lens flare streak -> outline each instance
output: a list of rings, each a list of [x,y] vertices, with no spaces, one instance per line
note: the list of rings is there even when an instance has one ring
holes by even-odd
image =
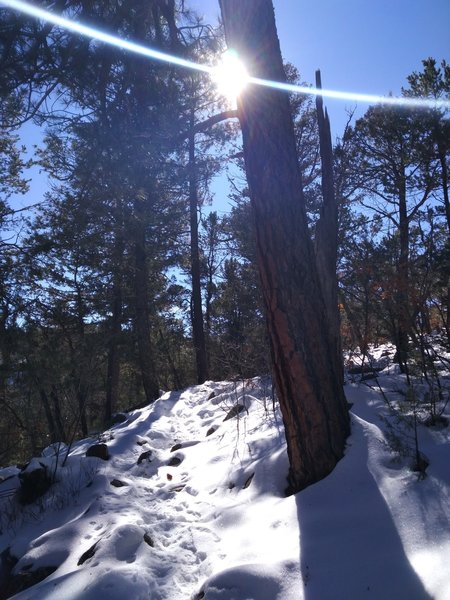
[[[37,7],[21,0],[0,0],[0,4],[9,8],[80,34],[116,47],[157,60],[189,69],[207,73],[214,77],[217,67],[198,63],[153,49],[143,45],[123,39],[94,28]],[[416,107],[450,109],[450,100],[440,99],[385,96],[315,88],[262,79],[249,76],[248,83],[296,94],[319,96],[326,98],[371,104],[378,103],[403,106],[412,108]]]

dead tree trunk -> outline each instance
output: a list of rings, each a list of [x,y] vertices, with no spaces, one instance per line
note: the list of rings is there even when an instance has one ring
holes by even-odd
[[[272,354],[272,366],[284,421],[290,465],[287,493],[294,493],[328,475],[343,454],[349,426],[346,400],[335,365],[334,352],[327,325],[326,312],[319,281],[313,247],[308,232],[301,180],[297,159],[293,123],[287,94],[273,89],[250,86],[240,98],[238,109],[242,131],[245,163],[255,221],[257,255]],[[228,46],[237,49],[252,76],[272,80],[285,80],[284,72],[271,0],[255,0],[249,3],[238,0],[220,0],[222,14]]]
[[[340,375],[340,383],[343,384],[343,375],[342,352],[340,334],[340,318],[338,304],[338,288],[336,270],[338,242],[338,207],[335,192],[333,168],[333,152],[329,118],[326,109],[324,110],[322,97],[318,95],[316,99],[316,105],[319,134],[322,175],[321,179],[323,202],[320,217],[316,226],[315,249],[318,273],[324,298],[328,319],[331,342],[333,346],[336,364],[336,370]],[[320,71],[316,71],[316,87],[322,89]]]

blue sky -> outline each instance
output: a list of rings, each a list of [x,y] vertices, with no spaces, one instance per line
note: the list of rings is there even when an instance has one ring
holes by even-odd
[[[440,62],[443,58],[450,62],[450,0],[273,0],[277,29],[284,60],[291,62],[297,67],[303,80],[308,83],[314,83],[316,69],[321,68],[323,88],[354,92],[384,95],[400,95],[402,86],[407,86],[406,77],[416,70],[422,70],[422,59],[432,56]],[[356,108],[355,117],[362,116],[369,106],[365,104],[326,99],[325,104],[330,115],[332,132],[335,137],[342,134],[348,119],[348,111]],[[229,211],[230,205],[227,196],[225,177],[221,176],[214,182],[213,189],[216,197],[212,207],[220,213]],[[219,12],[219,2],[212,0],[192,0],[188,3],[205,17],[206,22],[216,21]]]
[[[421,69],[421,60],[431,56],[438,60],[445,59],[450,62],[450,0],[274,0],[276,21],[283,57],[298,68],[304,81],[313,84],[316,69],[321,68],[323,86],[332,89],[385,95],[391,92],[395,95],[400,94],[402,85],[406,86],[406,78],[412,71]],[[339,136],[346,122],[346,107],[354,107],[352,103],[327,100],[334,133]],[[218,0],[192,0],[188,3],[204,14],[206,20],[215,19],[219,13]],[[368,107],[361,104],[358,108],[358,114],[363,114]]]
[[[284,58],[294,64],[299,70],[304,81],[313,83],[316,68],[321,68],[323,86],[332,89],[385,95],[391,92],[395,95],[400,94],[402,85],[406,85],[406,78],[412,71],[421,69],[421,60],[430,56],[440,60],[444,58],[450,61],[450,0],[274,0],[277,29]],[[341,134],[347,120],[347,110],[355,107],[354,103],[327,99],[326,104],[330,114],[332,130],[335,136]],[[204,14],[206,23],[216,21],[219,14],[219,0],[188,0],[186,4]],[[35,168],[31,174],[34,180],[33,193],[24,198],[16,199],[14,206],[21,206],[38,201],[44,187],[42,178]],[[219,210],[228,210],[223,177],[215,190],[221,198],[217,204]],[[29,146],[36,136],[34,128],[28,127],[25,141]],[[355,115],[360,116],[366,111],[367,105],[359,104]]]

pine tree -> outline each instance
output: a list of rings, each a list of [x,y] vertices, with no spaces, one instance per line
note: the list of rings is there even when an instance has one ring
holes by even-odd
[[[288,479],[290,492],[296,492],[328,474],[342,456],[349,428],[346,402],[333,357],[332,344],[326,328],[326,311],[319,283],[312,243],[309,236],[292,120],[288,98],[283,92],[252,86],[241,96],[238,107],[243,139],[245,165],[255,219],[258,262],[272,354],[272,365],[286,432],[290,469]],[[275,25],[272,3],[266,0],[243,4],[234,0],[220,0],[228,45],[235,48],[246,63],[250,74],[264,79],[284,81],[285,77]]]

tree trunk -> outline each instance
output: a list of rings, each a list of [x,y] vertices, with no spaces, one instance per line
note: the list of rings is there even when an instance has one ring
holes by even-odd
[[[111,421],[113,411],[117,405],[119,394],[120,368],[120,352],[119,348],[122,324],[122,266],[124,247],[124,243],[122,231],[122,219],[120,206],[116,206],[117,214],[120,216],[115,235],[114,251],[112,293],[112,313],[108,345],[107,370],[105,410],[105,423],[108,425]]]
[[[120,368],[120,360],[119,343],[121,331],[122,313],[122,295],[121,284],[114,277],[113,288],[113,297],[110,336],[108,343],[107,372],[106,387],[105,412],[105,424],[110,425],[113,411],[117,405],[119,394]]]
[[[53,417],[49,400],[47,394],[44,389],[40,386],[39,391],[40,396],[43,406],[47,421],[49,434],[51,443],[54,443],[62,440],[58,440],[58,435],[57,431]]]
[[[340,383],[343,384],[343,373],[342,352],[340,334],[340,317],[338,303],[338,287],[336,269],[338,249],[338,207],[335,192],[333,168],[333,152],[329,118],[326,109],[324,112],[322,96],[316,96],[316,104],[319,135],[322,172],[321,181],[323,200],[320,217],[316,226],[315,243],[315,251],[319,278],[321,285],[328,317],[330,335],[335,353],[336,371],[341,377]],[[319,69],[316,73],[316,87],[321,89],[321,78]]]
[[[441,139],[442,134],[439,130],[439,126],[436,126],[436,135],[438,139],[438,154],[439,160],[441,167],[441,175],[444,204],[447,225],[450,235],[450,211],[449,188],[449,183],[447,161],[447,155],[446,151],[445,146]]]
[[[88,427],[86,413],[87,394],[87,390],[81,380],[82,379],[75,374],[75,379],[77,382],[76,388],[75,390],[77,399],[79,416],[79,420],[81,431],[83,437],[87,437],[88,433]]]
[[[141,371],[142,381],[147,402],[152,402],[159,397],[159,387],[154,367],[153,358],[153,351],[151,343],[149,318],[148,279],[145,241],[145,232],[143,204],[145,199],[139,195],[134,202],[134,247],[135,269],[134,277],[135,307],[135,326],[137,337],[138,352]]]
[[[404,176],[399,183],[399,228],[400,250],[397,273],[396,308],[398,325],[397,330],[397,359],[402,373],[407,373],[409,334],[411,327],[409,305],[409,221],[407,213],[406,184]]]
[[[272,366],[284,422],[290,466],[287,493],[294,493],[328,475],[343,454],[349,427],[347,406],[339,375],[335,368],[334,352],[327,327],[326,312],[317,274],[314,252],[309,236],[296,151],[294,132],[288,97],[285,93],[273,89],[251,86],[240,97],[238,109],[242,131],[245,163],[255,221],[257,255],[272,354]],[[285,80],[271,0],[255,0],[249,3],[238,0],[220,0],[228,46],[237,49],[252,76],[272,80]]]
[[[192,111],[191,124],[191,133],[189,137],[189,197],[190,229],[191,273],[192,295],[192,306],[191,315],[193,339],[195,352],[198,384],[202,384],[208,377],[207,359],[205,339],[202,306],[200,272],[199,244],[198,233],[198,195],[196,171],[195,146],[195,136],[193,131],[194,123],[194,111]]]
[[[58,441],[66,442],[67,438],[63,422],[60,399],[55,385],[52,385],[50,395],[53,405],[54,414],[54,418],[58,434]]]

